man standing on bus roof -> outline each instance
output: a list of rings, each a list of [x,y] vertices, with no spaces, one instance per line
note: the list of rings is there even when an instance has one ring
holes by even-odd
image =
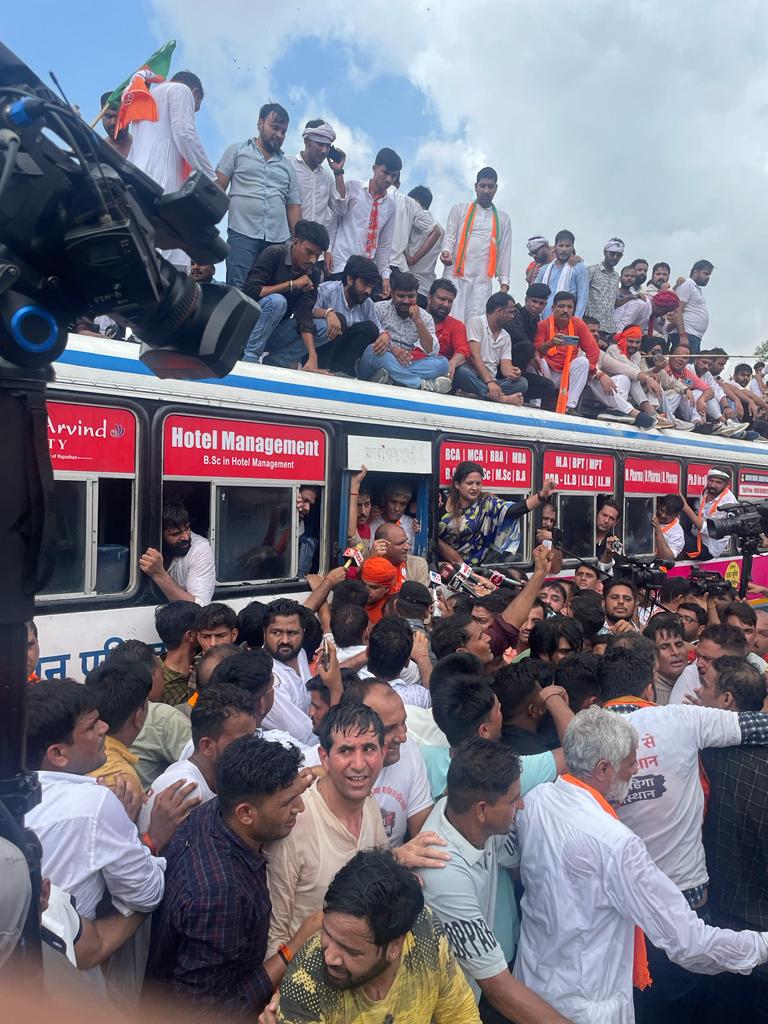
[[[209,604],[213,594],[216,576],[214,558],[210,544],[205,538],[191,531],[188,510],[180,501],[169,500],[164,503],[162,518],[162,553],[150,546],[139,560],[140,569],[152,579],[168,601],[192,601],[201,606]]]

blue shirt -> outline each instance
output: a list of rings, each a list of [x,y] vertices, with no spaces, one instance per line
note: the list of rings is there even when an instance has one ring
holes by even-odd
[[[252,238],[277,243],[286,242],[290,237],[286,209],[287,204],[301,205],[301,197],[295,167],[281,150],[266,159],[252,137],[243,143],[233,143],[224,151],[216,170],[229,179],[230,205],[228,219],[228,228]]]
[[[555,262],[548,280],[546,282],[551,289],[551,293],[546,306],[541,316],[542,321],[552,315],[552,305],[555,294],[563,289],[569,291],[576,296],[576,306],[574,315],[580,318],[584,315],[589,297],[589,274],[587,266],[584,262],[579,263],[572,267],[565,265],[571,271],[570,282],[567,288],[563,288],[558,284],[564,268]],[[536,278],[536,282],[543,282],[550,265],[548,264],[540,268]]]
[[[319,285],[316,307],[322,309],[333,309],[336,313],[344,316],[348,326],[361,322],[370,321],[374,323],[381,333],[383,328],[374,303],[370,297],[366,298],[364,302],[350,307],[347,303],[343,281],[326,281]]]

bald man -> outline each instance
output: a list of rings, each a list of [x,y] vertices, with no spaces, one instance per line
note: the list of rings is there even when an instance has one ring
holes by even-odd
[[[429,586],[429,570],[427,562],[423,557],[410,555],[410,544],[405,530],[395,524],[384,523],[376,529],[374,536],[374,543],[371,554],[386,558],[398,570],[398,581],[397,590],[407,580],[418,582],[425,586]]]

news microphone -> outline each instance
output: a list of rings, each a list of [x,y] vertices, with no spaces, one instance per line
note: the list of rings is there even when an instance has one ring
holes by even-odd
[[[441,582],[450,589],[456,592],[464,592],[475,598],[476,595],[466,580],[454,566],[449,563],[443,563],[440,568],[440,572]]]
[[[344,555],[345,560],[342,567],[346,570],[350,568],[353,563],[360,568],[364,560],[361,552],[360,545],[352,547],[345,548]]]
[[[459,575],[466,581],[470,581],[474,583],[478,583],[483,581],[483,577],[476,572],[468,563],[462,563],[453,565]]]
[[[510,577],[508,577],[496,570],[486,569],[479,570],[483,575],[487,579],[498,588],[503,587],[514,589],[521,589],[524,584]]]

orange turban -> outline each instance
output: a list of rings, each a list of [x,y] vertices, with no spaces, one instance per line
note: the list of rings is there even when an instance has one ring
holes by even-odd
[[[623,331],[615,335],[614,341],[623,355],[627,357],[627,339],[636,339],[640,340],[643,336],[643,332],[640,326],[634,325],[627,328]]]
[[[383,557],[373,557],[365,560],[361,570],[360,577],[363,582],[387,587],[387,591],[381,599],[367,606],[367,612],[372,625],[381,619],[384,606],[391,593],[395,592],[398,573],[394,565]]]

